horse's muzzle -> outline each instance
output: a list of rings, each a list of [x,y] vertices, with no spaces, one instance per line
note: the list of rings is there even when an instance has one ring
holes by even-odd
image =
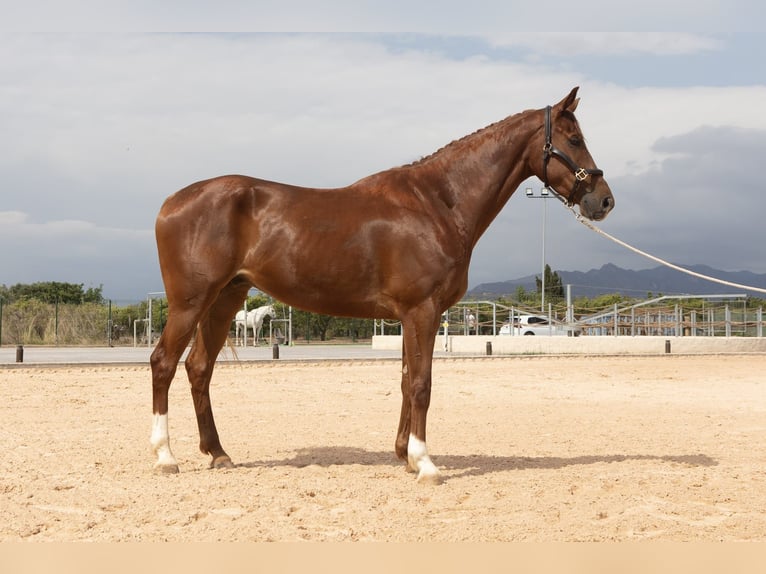
[[[598,221],[603,220],[614,207],[614,199],[608,187],[604,190],[594,190],[584,195],[579,204],[580,212],[583,216],[591,220]]]

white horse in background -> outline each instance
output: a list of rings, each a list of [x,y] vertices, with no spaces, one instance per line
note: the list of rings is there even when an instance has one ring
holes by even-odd
[[[261,328],[265,316],[274,317],[276,314],[273,305],[265,305],[249,311],[245,314],[244,310],[238,311],[235,317],[236,339],[240,341],[240,329],[242,329],[244,336],[244,329],[253,329],[253,346],[257,346],[258,334]]]

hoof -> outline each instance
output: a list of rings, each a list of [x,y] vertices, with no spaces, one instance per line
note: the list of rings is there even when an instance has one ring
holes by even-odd
[[[211,469],[230,469],[235,468],[235,466],[227,455],[222,455],[212,460],[210,466]]]
[[[417,473],[416,481],[421,484],[427,484],[438,485],[443,483],[443,478],[441,474],[434,465],[423,465],[420,471],[412,467],[409,462],[404,466],[407,473]]]
[[[156,474],[179,474],[179,468],[177,464],[157,464],[153,467]]]
[[[439,485],[443,483],[443,478],[441,474],[437,471],[436,473],[424,472],[421,470],[417,477],[416,481],[420,484]]]

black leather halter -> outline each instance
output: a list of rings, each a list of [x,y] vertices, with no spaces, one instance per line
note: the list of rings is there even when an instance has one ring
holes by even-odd
[[[545,143],[543,149],[543,180],[545,187],[552,191],[554,194],[571,206],[575,204],[579,198],[577,193],[582,183],[591,176],[599,176],[603,175],[603,171],[595,168],[591,169],[581,168],[564,152],[552,145],[551,110],[551,106],[547,106],[545,110]],[[548,180],[547,168],[548,163],[552,156],[555,156],[568,165],[574,174],[575,180],[570,194],[565,198],[560,195],[557,191],[550,187]]]

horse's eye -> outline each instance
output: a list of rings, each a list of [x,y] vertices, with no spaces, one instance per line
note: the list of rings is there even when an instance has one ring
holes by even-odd
[[[578,147],[582,145],[582,139],[578,136],[573,136],[569,138],[569,144],[573,147]]]

